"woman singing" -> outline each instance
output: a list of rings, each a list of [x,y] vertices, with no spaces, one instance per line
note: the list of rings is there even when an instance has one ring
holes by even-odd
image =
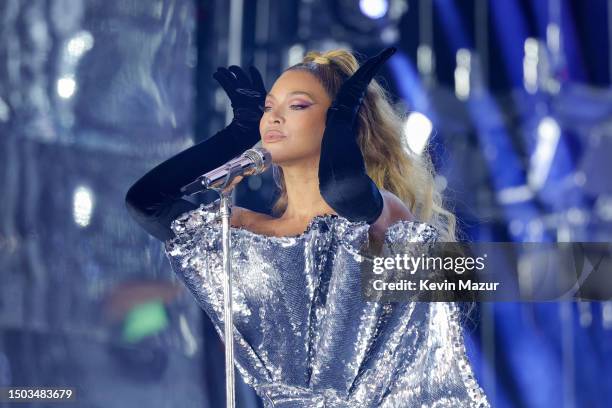
[[[452,303],[406,302],[402,303],[366,302],[361,295],[360,280],[364,247],[391,256],[408,252],[409,244],[455,240],[454,216],[442,208],[441,198],[434,188],[432,166],[426,158],[409,152],[403,140],[401,118],[393,109],[382,87],[372,77],[396,50],[390,47],[361,65],[349,51],[309,52],[302,62],[285,70],[267,94],[257,69],[250,68],[250,77],[238,67],[221,68],[213,75],[231,99],[234,117],[230,124],[211,138],[180,153],[151,170],[129,189],[126,200],[129,212],[150,234],[165,242],[166,253],[176,274],[182,279],[223,337],[223,275],[220,221],[216,211],[218,203],[197,206],[181,197],[180,188],[259,142],[271,153],[281,194],[272,216],[234,207],[232,214],[233,311],[237,369],[269,407],[489,407],[466,358],[457,307]]]

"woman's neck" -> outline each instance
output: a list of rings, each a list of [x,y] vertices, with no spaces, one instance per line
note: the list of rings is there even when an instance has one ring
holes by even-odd
[[[332,214],[336,214],[334,210],[326,203],[320,193],[318,175],[318,162],[298,165],[282,166],[287,195],[287,207],[280,219],[287,220],[307,222],[317,215]]]

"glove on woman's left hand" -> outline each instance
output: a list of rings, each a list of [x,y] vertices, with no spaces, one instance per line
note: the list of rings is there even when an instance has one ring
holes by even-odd
[[[383,209],[383,199],[375,184],[367,174],[363,157],[357,142],[358,132],[357,120],[359,109],[366,94],[368,85],[385,61],[395,53],[396,49],[391,46],[365,62],[341,87],[327,113],[326,124],[322,142],[319,169],[319,188],[324,199],[338,214],[352,221],[365,221],[372,224],[379,217]]]

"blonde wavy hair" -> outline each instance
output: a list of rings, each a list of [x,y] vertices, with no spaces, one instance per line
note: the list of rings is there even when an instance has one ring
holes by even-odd
[[[407,205],[416,220],[429,223],[437,228],[441,234],[440,241],[449,242],[456,242],[456,219],[452,212],[444,208],[443,197],[436,189],[434,182],[435,173],[427,148],[419,156],[409,148],[403,133],[404,115],[392,106],[390,97],[387,92],[374,78],[369,84],[366,96],[359,111],[358,124],[358,143],[364,158],[367,173],[377,186],[394,194]],[[303,70],[311,73],[316,77],[333,100],[343,82],[359,68],[359,63],[353,54],[347,50],[338,49],[322,53],[314,51],[308,52],[300,63],[287,68],[287,70]],[[281,191],[280,195],[273,208],[274,214],[283,214],[287,205],[287,195],[281,167],[275,166],[275,179]]]

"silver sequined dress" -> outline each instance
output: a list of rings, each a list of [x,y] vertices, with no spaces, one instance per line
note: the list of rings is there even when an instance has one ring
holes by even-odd
[[[271,237],[232,227],[233,302],[236,366],[247,383],[252,386],[268,407],[298,408],[387,407],[489,407],[486,397],[476,381],[466,355],[456,306],[451,303],[384,303],[363,301],[360,288],[360,272],[364,258],[359,252],[368,242],[368,224],[354,223],[335,215],[315,216],[304,233],[289,237]],[[174,271],[186,285],[213,322],[219,334],[223,338],[223,304],[221,226],[213,203],[183,214],[171,224],[177,238],[165,242],[166,253]],[[416,242],[430,243],[438,239],[436,229],[426,223],[399,221],[387,229],[384,251],[387,255],[402,253],[402,246]]]

